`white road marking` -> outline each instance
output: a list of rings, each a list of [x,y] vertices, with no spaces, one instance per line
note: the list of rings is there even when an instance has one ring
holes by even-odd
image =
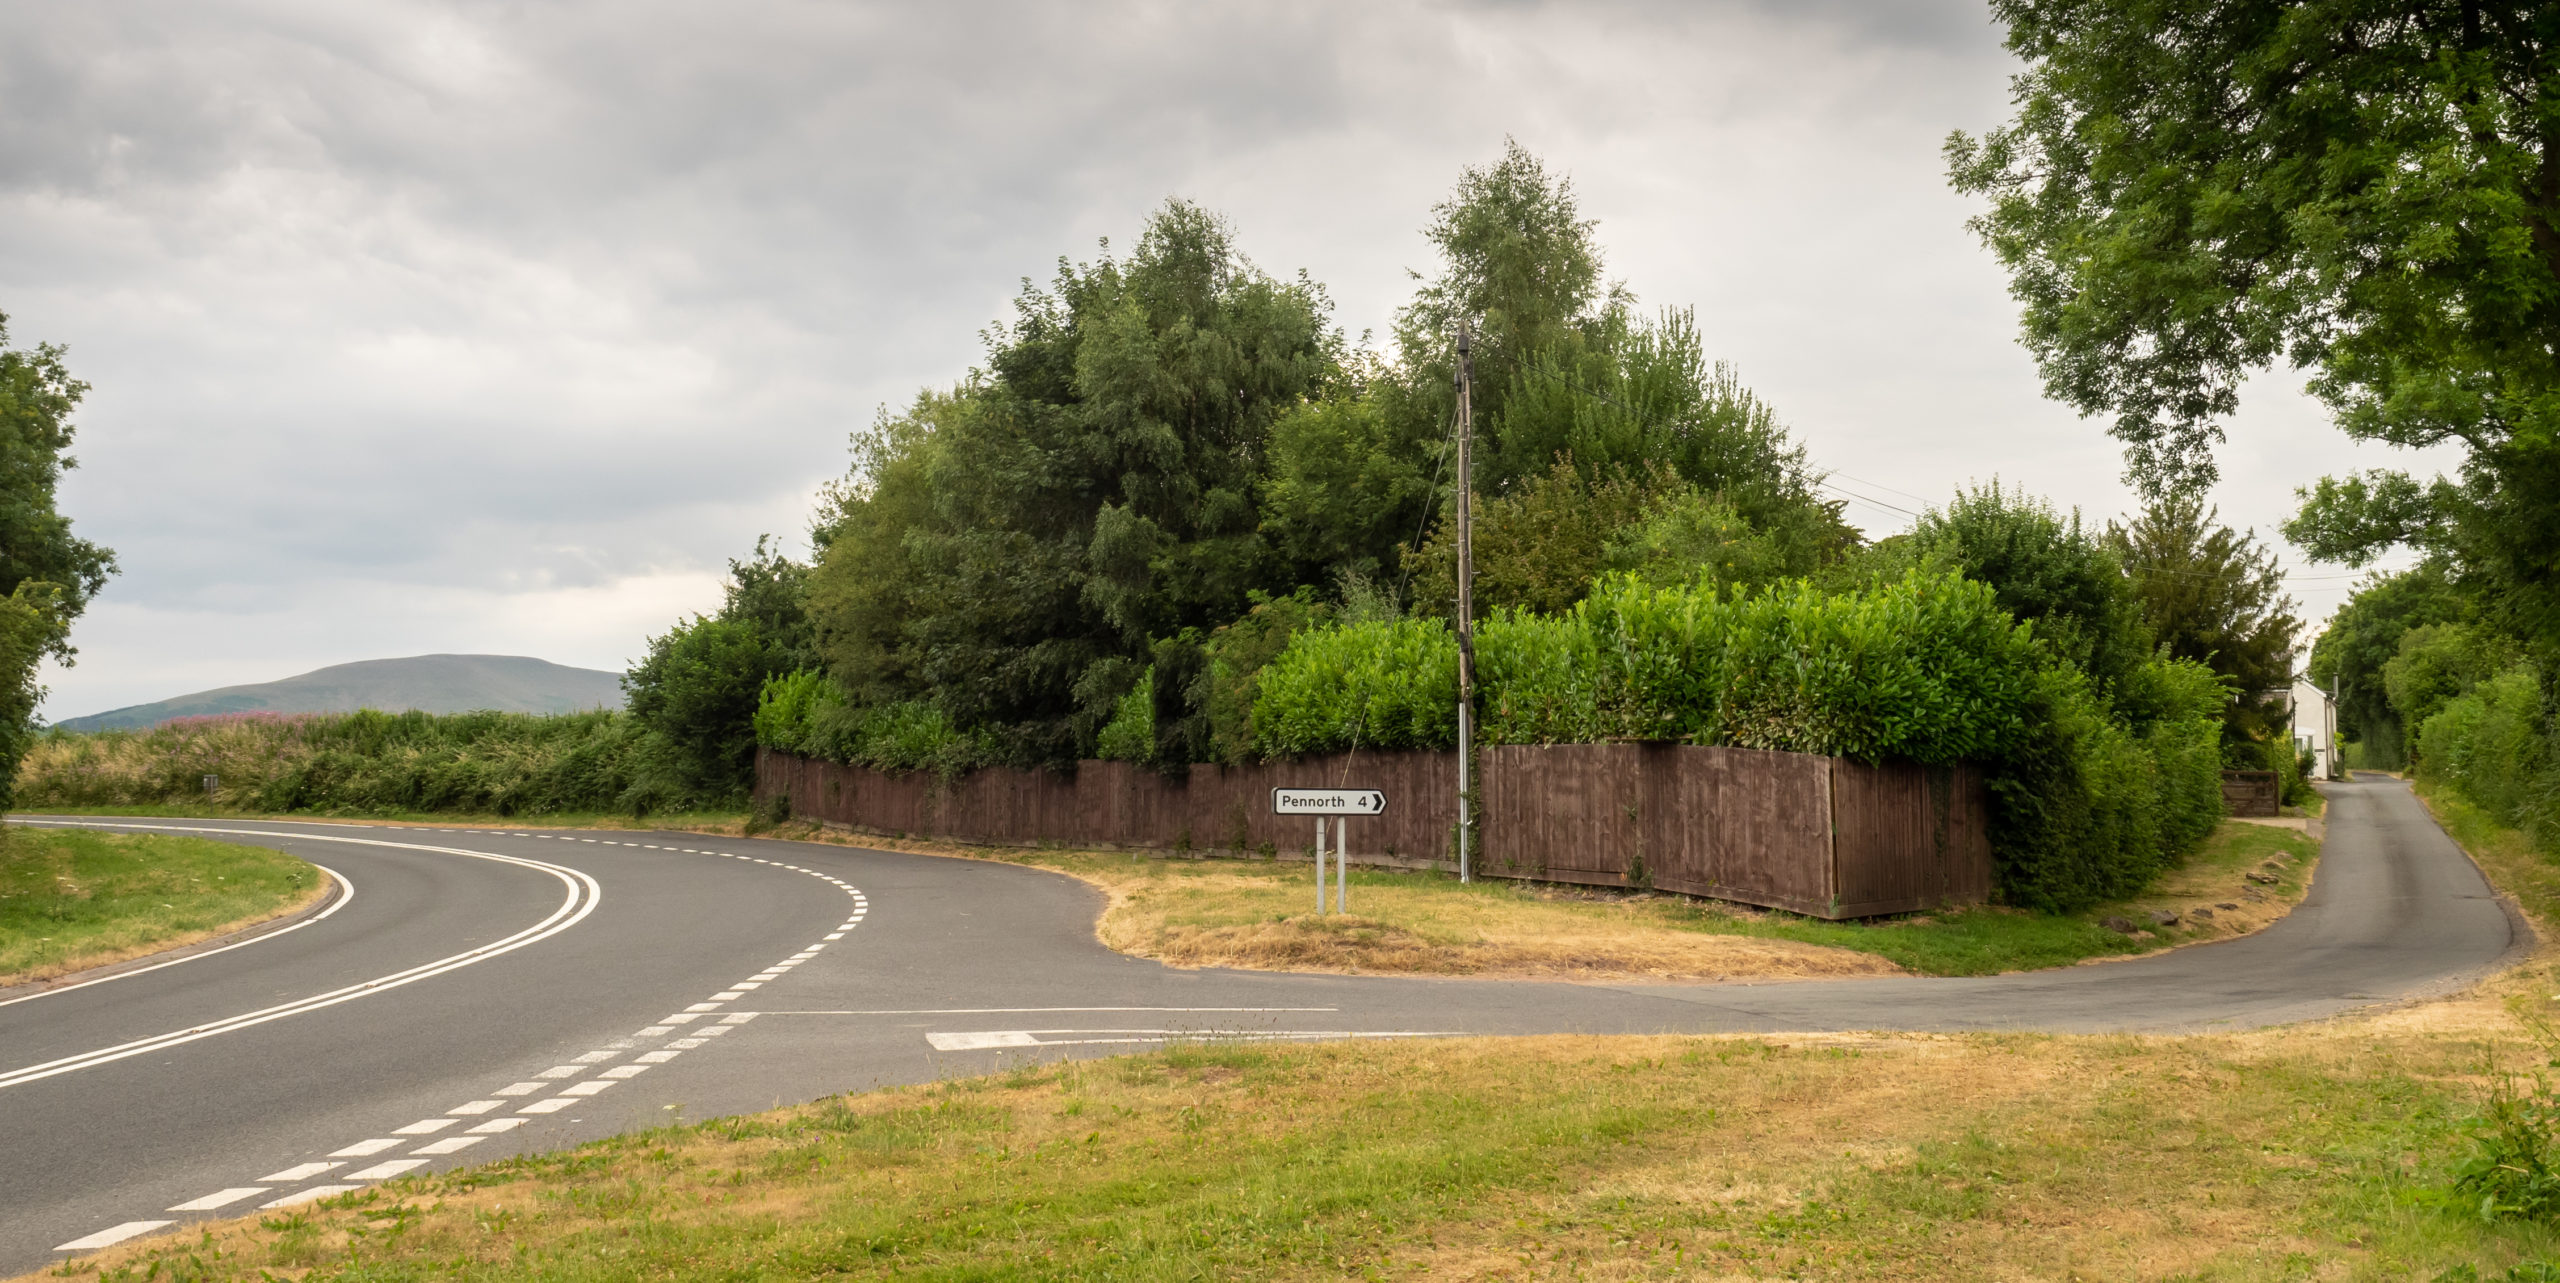
[[[584,1097],[598,1094],[616,1084],[609,1080],[597,1079],[574,1084],[564,1089],[562,1093],[563,1097]]]
[[[734,1026],[746,1024],[754,1019],[760,1013],[752,1012],[735,1012],[723,1017],[719,1024],[721,1026]]]
[[[53,1250],[58,1252],[85,1251],[107,1247],[144,1233],[162,1228],[175,1223],[166,1219],[127,1222],[57,1246]]]
[[[354,1158],[367,1156],[397,1147],[405,1142],[395,1138],[375,1138],[357,1142],[334,1152],[329,1156],[335,1158]]]
[[[691,1013],[698,1013],[716,1010],[721,1004],[717,1002],[705,1002],[690,1005],[686,1010]]]
[[[335,914],[353,899],[354,890],[350,881],[334,870],[313,864],[338,884],[339,894],[331,905],[317,914],[296,923],[235,943],[114,974],[0,1001],[1,1007],[124,979],[275,939],[319,922]],[[31,825],[49,825],[47,821],[20,821]],[[55,827],[80,827],[72,825],[58,825]]]
[[[352,1184],[328,1184],[311,1187],[262,1204],[260,1210],[272,1210],[285,1208],[360,1189],[362,1185]]]
[[[467,1134],[484,1135],[503,1133],[525,1124],[528,1120],[516,1117],[508,1117],[484,1121],[466,1129]]]
[[[540,1072],[537,1077],[541,1079],[553,1080],[577,1077],[586,1071],[584,1066],[573,1064],[555,1066]]]
[[[655,1037],[662,1036],[672,1031],[669,1026],[658,1025],[642,1029],[634,1036],[645,1037]]]
[[[340,989],[176,1031],[29,1066],[0,1075],[0,1089],[161,1050],[377,994],[493,958],[567,930],[589,915],[600,901],[601,887],[593,877],[575,869],[494,853],[370,839],[197,826],[129,824],[100,824],[75,826],[314,840],[466,856],[538,870],[558,878],[568,892],[561,905],[542,921],[496,942]]]
[[[1339,1011],[1337,1007],[1240,1007],[1078,1006],[1074,1007],[1035,1007],[944,1009],[795,1010],[762,1011],[758,1015],[837,1015],[860,1016],[1027,1014],[1096,1012],[1310,1013],[1329,1013]]]
[[[699,1019],[700,1012],[687,1011],[670,1015],[661,1018],[660,1024],[670,1026],[685,1024]]]
[[[503,1105],[505,1101],[497,1099],[484,1099],[467,1102],[463,1105],[450,1108],[447,1113],[458,1115],[474,1115],[486,1113]]]
[[[345,1179],[352,1180],[379,1180],[388,1179],[427,1165],[427,1160],[403,1158],[383,1162],[356,1172],[347,1173]]]
[[[605,1079],[626,1080],[646,1072],[651,1067],[647,1064],[630,1064],[606,1070],[599,1077]],[[656,1055],[662,1053],[650,1053]]]
[[[744,996],[744,991],[732,989],[711,995],[713,1003],[723,1003],[735,1000]]]
[[[437,1140],[409,1151],[414,1154],[444,1155],[454,1153],[481,1142],[486,1137],[471,1135],[458,1135]]]
[[[257,1179],[266,1184],[281,1184],[301,1181],[344,1165],[336,1162],[305,1162]]]
[[[613,1059],[618,1055],[618,1051],[612,1050],[599,1050],[589,1052],[573,1058],[574,1063],[581,1065],[589,1065]]]
[[[177,1212],[210,1211],[251,1196],[268,1192],[266,1186],[229,1187],[174,1206],[166,1210]]]
[[[750,991],[761,987],[763,982],[759,980],[750,980],[733,983],[731,989],[737,991]]]
[[[446,1117],[421,1120],[392,1130],[394,1135],[429,1135],[443,1130],[456,1124],[458,1119]]]
[[[527,1081],[514,1083],[494,1091],[494,1095],[504,1097],[515,1097],[533,1094],[547,1089],[549,1084],[537,1081]]]
[[[646,1053],[636,1058],[638,1062],[653,1064],[665,1063],[674,1059],[683,1053],[679,1050],[662,1050]]]
[[[566,1097],[556,1097],[532,1103],[519,1110],[519,1114],[549,1114],[578,1103],[577,1099]]]
[[[927,1041],[938,1051],[958,1051],[1010,1047],[1035,1047],[1042,1044],[1029,1033],[1016,1031],[997,1032],[927,1033]]]
[[[667,1046],[677,1049],[691,1049],[704,1045],[709,1039],[700,1037],[690,1037],[671,1041]]]
[[[1177,1040],[1258,1041],[1294,1041],[1419,1038],[1459,1035],[1443,1031],[1325,1031],[1213,1030],[1077,1030],[1055,1029],[1031,1031],[933,1032],[926,1034],[928,1043],[939,1051],[958,1051],[1002,1048],[1153,1044]],[[1069,1038],[1045,1037],[1058,1034],[1098,1034],[1114,1036]]]
[[[828,940],[837,940],[842,939],[845,933],[839,932],[823,937]]]

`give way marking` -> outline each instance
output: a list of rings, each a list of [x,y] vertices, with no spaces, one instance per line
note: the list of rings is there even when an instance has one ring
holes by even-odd
[[[1335,1030],[1295,1031],[1191,1029],[1049,1029],[996,1031],[928,1032],[925,1037],[934,1050],[951,1051],[1096,1045],[1156,1044],[1178,1041],[1242,1042],[1412,1038],[1458,1036],[1455,1031],[1357,1031]]]

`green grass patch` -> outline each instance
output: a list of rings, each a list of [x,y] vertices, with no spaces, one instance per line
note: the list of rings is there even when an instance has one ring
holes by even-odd
[[[0,830],[0,986],[41,979],[211,937],[288,911],[320,895],[324,878],[313,866],[280,852],[178,835],[105,833],[9,826]]]
[[[1190,1279],[1221,1278],[2427,1279],[2458,1264],[2503,1265],[2554,1250],[2550,1230],[2483,1225],[2428,1202],[2468,1102],[2454,1079],[2478,1052],[2459,1040],[2413,1036],[2355,1039],[2285,1032],[2198,1038],[1552,1038],[1329,1046],[1205,1045],[828,1100],[767,1114],[666,1128],[376,1189],[115,1253],[92,1265],[102,1279],[506,1280],[898,1278]]]

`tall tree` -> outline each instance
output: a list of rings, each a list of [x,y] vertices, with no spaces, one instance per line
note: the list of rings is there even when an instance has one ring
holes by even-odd
[[[68,642],[70,626],[116,568],[113,552],[76,536],[55,502],[59,479],[76,462],[66,453],[76,433],[70,417],[89,387],[70,376],[59,345],[41,344],[29,351],[8,348],[7,316],[0,314],[0,806],[6,805],[44,693],[36,680],[39,663],[48,655],[68,665],[76,654]]]
[[[2441,564],[2429,563],[2397,574],[2372,576],[2359,585],[2351,599],[2334,614],[2314,644],[2305,670],[2310,678],[2336,697],[2341,732],[2365,748],[2364,765],[2394,769],[2403,763],[2404,726],[2389,697],[2384,670],[2399,652],[2403,636],[2415,628],[2467,621],[2472,613],[2469,601],[2451,587]]]
[[[1273,423],[1339,379],[1344,357],[1323,291],[1309,279],[1276,280],[1245,261],[1221,219],[1177,200],[1154,216],[1129,259],[1061,266],[1048,290],[1025,287],[1012,325],[991,337],[987,367],[950,393],[931,395],[857,445],[862,475],[840,500],[809,594],[831,667],[848,689],[875,701],[930,696],[962,727],[992,731],[985,742],[1000,756],[1027,762],[1069,760],[1083,752],[1165,639],[1222,624],[1245,612],[1251,592],[1295,586],[1262,532],[1258,500]]]
[[[2226,730],[2231,738],[2264,738],[2278,729],[2282,715],[2279,698],[2291,685],[2300,621],[2293,614],[2274,555],[2251,536],[2224,526],[2198,496],[2178,493],[2154,503],[2128,523],[2108,532],[2155,640],[2173,657],[2202,663],[2227,680],[2237,696],[2226,717]]]
[[[2027,69],[2014,80],[2015,120],[1978,138],[1955,134],[1946,145],[1954,185],[1992,200],[1974,226],[2007,266],[2049,393],[2089,414],[2111,414],[2136,478],[2156,497],[2212,477],[2211,449],[2247,375],[2282,358],[2313,372],[2311,387],[2351,436],[2411,447],[2457,442],[2468,452],[2458,480],[2429,485],[2392,472],[2318,486],[2287,534],[2316,556],[2358,565],[2398,542],[2446,552],[2500,585],[2497,599],[2517,630],[2560,646],[2560,117],[2560,5],[2458,0],[1995,0],[1993,10]]]

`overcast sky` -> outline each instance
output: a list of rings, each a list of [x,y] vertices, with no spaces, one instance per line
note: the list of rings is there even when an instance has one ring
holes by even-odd
[[[1384,326],[1432,258],[1418,230],[1464,166],[1495,160],[1508,134],[1570,176],[1607,249],[1608,269],[1648,305],[1694,306],[1708,346],[1774,404],[1877,536],[1964,483],[2001,476],[2104,520],[2126,507],[2114,442],[2041,394],[1997,266],[1962,227],[1970,206],[1944,187],[1940,141],[2002,119],[2013,65],[1975,0],[1614,5],[1308,3],[1063,5],[235,3],[0,0],[0,300],[17,346],[60,341],[91,392],[62,506],[124,566],[75,632],[78,666],[48,674],[54,718],[353,660],[442,651],[512,653],[619,671],[680,614],[717,608],[725,562],[767,531],[803,541],[813,490],[845,467],[845,435],[887,404],[962,375],[1025,277],[1133,238],[1149,210],[1177,194],[1224,212],[1258,265],[1323,281],[1350,333]],[[2408,460],[2350,447],[2283,371],[2255,382],[2223,456],[2222,513],[2274,541],[2294,488],[2323,473]],[[2350,586],[2340,567],[2295,564],[2305,615],[2325,616]]]

